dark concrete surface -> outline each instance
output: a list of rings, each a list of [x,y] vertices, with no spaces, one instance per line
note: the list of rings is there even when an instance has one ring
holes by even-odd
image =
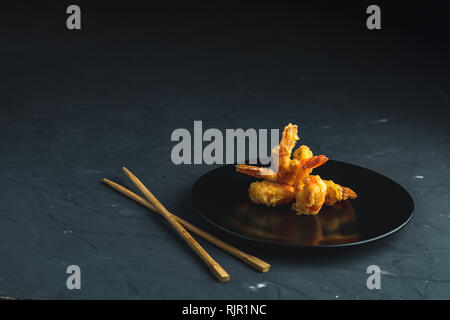
[[[407,25],[398,19],[401,11],[383,11],[383,29],[372,33],[365,28],[365,5],[349,6],[342,17],[336,7],[325,9],[293,7],[236,10],[224,9],[169,11],[82,7],[82,31],[68,31],[65,27],[65,5],[32,8],[18,5],[0,12],[0,154],[0,296],[48,299],[450,299],[450,136],[448,111],[450,98],[448,35],[435,11],[415,9]],[[202,120],[204,128],[283,128],[289,121],[299,125],[301,139],[316,153],[376,170],[402,184],[413,196],[416,208],[412,221],[396,235],[372,244],[353,248],[316,251],[267,247],[243,241],[220,232],[196,215],[191,209],[190,190],[196,179],[216,166],[198,165],[174,165],[171,161],[171,132],[177,128],[193,129],[193,120]],[[229,283],[218,283],[201,261],[161,218],[100,183],[104,176],[132,188],[120,169],[124,164],[139,177],[169,209],[196,225],[273,264],[270,272],[261,274],[203,240],[198,241],[232,275]],[[366,289],[366,268],[374,263],[382,269],[381,290]],[[81,266],[81,290],[66,289],[66,267],[73,264]],[[422,13],[429,23],[422,27],[411,22]],[[376,197],[383,200],[383,189]]]

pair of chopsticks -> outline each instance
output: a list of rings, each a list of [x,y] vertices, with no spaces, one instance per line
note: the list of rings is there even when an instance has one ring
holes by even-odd
[[[141,197],[130,190],[112,181],[105,178],[103,180],[107,185],[128,197],[136,201],[142,205],[163,216],[180,235],[209,268],[214,275],[219,281],[224,282],[229,281],[230,277],[228,273],[210,256],[190,234],[186,229],[201,237],[206,240],[227,252],[261,272],[266,272],[270,270],[270,265],[262,260],[246,253],[234,247],[206,232],[193,225],[179,217],[169,212],[159,201],[131,171],[124,167],[122,169],[135,186],[142,192],[146,199]]]

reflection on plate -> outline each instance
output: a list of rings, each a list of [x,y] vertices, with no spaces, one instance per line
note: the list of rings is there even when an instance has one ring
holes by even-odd
[[[408,192],[395,182],[388,178],[373,171],[357,166],[341,162],[330,160],[326,166],[316,169],[315,173],[326,178],[339,181],[358,190],[359,199],[343,201],[332,206],[324,206],[318,214],[312,216],[296,215],[289,205],[280,206],[272,208],[252,203],[248,197],[248,186],[255,178],[236,173],[233,165],[226,165],[211,171],[200,178],[194,186],[192,195],[194,207],[203,217],[215,225],[232,234],[251,240],[273,244],[321,247],[351,245],[375,240],[388,235],[398,230],[408,222],[413,214],[414,204]],[[383,197],[380,199],[380,190],[383,190]]]
[[[285,242],[300,243],[311,246],[355,240],[359,239],[359,234],[350,232],[342,232],[346,224],[355,221],[355,213],[350,201],[346,200],[333,206],[324,206],[321,211],[321,214],[299,217],[291,210],[289,204],[282,210],[279,208],[268,208],[257,205],[250,202],[239,204],[235,209],[237,215],[228,217],[228,221],[229,225],[253,238],[263,238],[278,242]]]

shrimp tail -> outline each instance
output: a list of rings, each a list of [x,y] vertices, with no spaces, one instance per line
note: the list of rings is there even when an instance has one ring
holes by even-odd
[[[356,193],[356,192],[351,189],[347,187],[343,187],[342,194],[342,200],[350,199],[354,199],[358,197]]]
[[[326,180],[324,181],[327,186],[327,193],[325,203],[327,205],[333,205],[337,202],[349,199],[353,199],[357,198],[357,194],[351,189],[347,187],[345,187],[335,183],[331,180]]]
[[[322,155],[318,155],[320,156],[314,156],[310,158],[306,159],[302,161],[302,169],[311,169],[316,168],[322,165],[329,160],[326,156]]]
[[[267,168],[248,165],[242,164],[238,165],[236,165],[236,171],[245,174],[258,178],[264,179],[270,181],[276,181],[276,175],[271,169]]]
[[[299,138],[297,134],[298,133],[298,129],[297,125],[292,125],[290,122],[285,128],[283,132],[281,140],[279,146],[280,146],[280,150],[279,151],[281,156],[289,156],[289,159],[292,151],[296,143],[296,142]]]

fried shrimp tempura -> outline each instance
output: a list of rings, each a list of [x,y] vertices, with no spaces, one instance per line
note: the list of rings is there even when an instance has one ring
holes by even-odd
[[[294,203],[292,208],[297,211],[298,214],[317,214],[323,205],[331,206],[340,201],[357,198],[357,194],[351,189],[335,183],[331,180],[322,180],[319,175],[314,176],[310,175],[295,187],[296,198],[296,202]]]
[[[305,178],[302,184],[299,185],[298,190],[296,194],[296,200],[291,207],[299,214],[314,215],[318,213],[322,207],[325,201],[325,197],[327,192],[327,186],[323,180],[318,176],[312,175]]]
[[[323,205],[331,206],[340,201],[357,198],[357,194],[351,189],[337,184],[330,180],[323,180],[318,176],[311,176],[313,169],[319,167],[329,160],[325,155],[314,156],[312,152],[308,146],[303,145],[298,148],[292,153],[296,143],[299,138],[297,134],[298,129],[296,125],[288,124],[284,129],[281,140],[279,145],[272,150],[272,161],[279,164],[277,172],[269,168],[260,167],[242,164],[236,166],[236,171],[265,180],[260,182],[254,182],[250,185],[249,196],[252,202],[269,206],[275,206],[279,204],[285,204],[295,200],[292,207],[298,214],[302,214],[313,215],[318,213]]]
[[[299,138],[297,134],[298,130],[297,126],[290,123],[284,128],[280,143],[272,151],[272,160],[274,163],[278,163],[278,168],[277,172],[272,171],[271,169],[248,165],[236,165],[236,171],[243,173],[259,178],[278,183],[292,185],[296,178],[297,169],[301,163],[298,159],[291,159],[291,154],[296,142]]]
[[[322,180],[320,176],[316,175],[310,175],[295,187],[268,181],[253,182],[250,186],[249,192],[249,196],[252,202],[265,205],[271,207],[281,204],[289,203],[295,199],[295,202],[291,208],[299,214],[313,215],[317,214],[323,205],[331,206],[340,201],[348,199],[355,199],[358,195],[351,189],[337,184],[330,180]]]
[[[277,183],[266,181],[262,181],[258,182],[254,182],[250,184],[249,192],[249,196],[252,202],[259,204],[263,204],[270,207],[273,207],[280,204],[290,203],[295,197],[294,191],[292,186],[284,185]]]
[[[236,166],[237,171],[251,176],[269,181],[294,186],[299,180],[301,181],[309,175],[313,169],[322,165],[329,159],[323,155],[315,156],[307,145],[302,145],[296,150],[291,158],[293,148],[299,138],[297,134],[298,130],[297,126],[290,123],[284,129],[280,143],[272,151],[272,160],[274,163],[278,163],[277,173],[268,168],[242,164]]]

